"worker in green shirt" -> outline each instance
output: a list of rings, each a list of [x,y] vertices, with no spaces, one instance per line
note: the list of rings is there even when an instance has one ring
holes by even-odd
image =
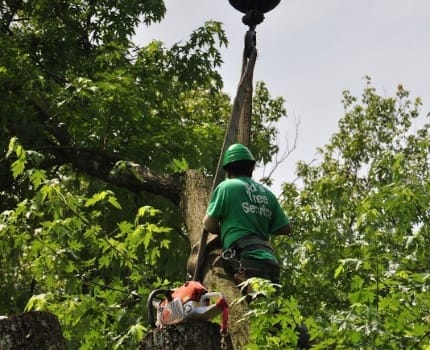
[[[212,195],[203,222],[206,231],[220,235],[223,251],[223,258],[228,262],[227,267],[233,275],[236,282],[240,283],[251,277],[260,277],[278,284],[280,279],[280,267],[272,247],[268,242],[270,234],[285,235],[291,234],[291,226],[288,218],[282,209],[275,195],[266,187],[252,179],[252,175],[255,164],[255,160],[252,154],[246,146],[237,143],[230,146],[226,151],[223,158],[223,165],[227,178],[217,186]]]

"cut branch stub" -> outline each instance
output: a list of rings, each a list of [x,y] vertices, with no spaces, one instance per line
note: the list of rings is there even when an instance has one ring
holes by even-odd
[[[0,350],[30,350],[39,349],[62,350],[66,350],[66,345],[59,322],[56,316],[48,312],[34,311],[24,313],[11,316],[0,320]]]
[[[223,339],[225,347],[222,347],[222,339],[219,325],[208,321],[191,320],[186,322],[180,323],[176,325],[170,326],[160,329],[154,329],[147,334],[140,344],[139,350],[219,350],[223,349],[228,350],[232,350],[233,348],[229,335]]]

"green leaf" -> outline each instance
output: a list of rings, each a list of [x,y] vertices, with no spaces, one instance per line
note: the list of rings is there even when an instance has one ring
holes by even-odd
[[[88,207],[89,207],[93,206],[99,202],[104,200],[109,194],[109,192],[107,191],[102,191],[97,193],[96,193],[90,198],[85,202],[85,206]]]
[[[344,272],[344,266],[345,265],[341,264],[336,268],[334,276],[335,280],[340,274]]]
[[[6,154],[6,158],[9,158],[11,154],[15,151],[18,142],[16,137],[11,137],[10,142],[9,140],[8,150]]]
[[[146,230],[143,240],[143,243],[146,250],[148,248],[153,236],[153,235],[152,231],[148,230]]]
[[[121,206],[116,198],[112,195],[108,197],[108,202],[114,207],[118,209],[121,209]]]
[[[49,294],[48,294],[42,293],[44,294],[32,295],[25,308],[25,311],[29,311],[33,310],[37,311],[46,310]]]
[[[34,170],[31,172],[30,179],[31,181],[36,188],[40,188],[39,187],[46,179],[46,171],[42,170]]]

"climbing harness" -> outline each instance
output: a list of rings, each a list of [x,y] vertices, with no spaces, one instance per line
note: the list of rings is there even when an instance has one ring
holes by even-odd
[[[240,258],[242,252],[251,251],[256,249],[260,249],[265,250],[272,252],[274,251],[272,246],[271,246],[270,242],[264,240],[260,237],[256,235],[250,235],[240,239],[234,242],[233,246],[227,249],[224,249],[221,256],[224,260],[231,260]]]
[[[220,257],[221,261],[215,261],[214,265],[222,266],[226,271],[227,273],[231,274],[236,283],[241,283],[251,276],[264,278],[276,283],[278,283],[280,268],[279,264],[275,261],[267,260],[258,260],[241,256],[248,251],[253,251],[257,249],[273,252],[273,248],[268,241],[266,241],[257,235],[250,235],[236,241],[232,247],[223,250]]]
[[[182,286],[173,290],[165,289],[158,289],[151,292],[147,300],[148,320],[150,325],[154,328],[161,328],[189,320],[196,319],[209,320],[222,313],[221,330],[221,335],[227,335],[228,313],[228,305],[223,295],[218,292],[209,292],[201,283],[194,281],[188,281]],[[156,311],[156,316],[153,312]]]

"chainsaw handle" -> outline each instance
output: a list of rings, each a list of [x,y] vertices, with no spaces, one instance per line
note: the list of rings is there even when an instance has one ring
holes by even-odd
[[[212,298],[217,297],[219,299],[223,298],[223,295],[219,292],[208,292],[204,294],[203,294],[200,299],[200,303],[204,303],[206,301],[210,300]]]
[[[156,326],[154,308],[153,302],[154,298],[160,295],[163,295],[163,297],[167,298],[168,302],[173,300],[172,295],[173,291],[172,290],[162,289],[156,289],[149,294],[147,302],[147,309],[148,321],[150,325],[152,328],[156,328]]]

